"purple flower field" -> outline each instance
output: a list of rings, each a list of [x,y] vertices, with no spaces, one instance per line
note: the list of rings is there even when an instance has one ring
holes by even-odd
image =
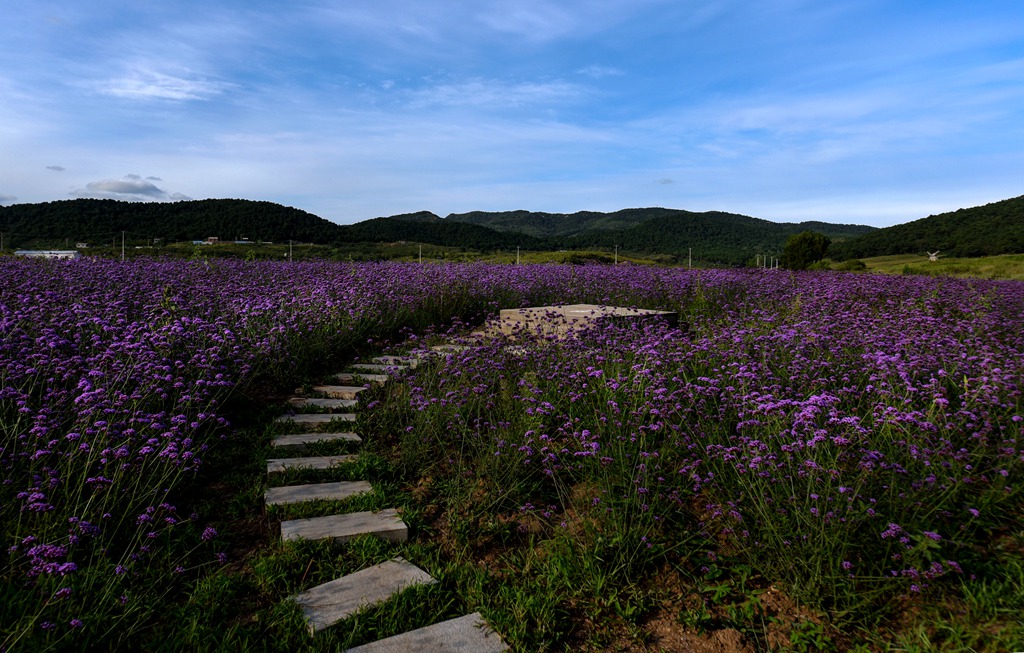
[[[1019,517],[1024,373],[1024,284],[944,279],[615,267],[202,262],[0,261],[0,527],[6,552],[0,649],[40,637],[49,642],[143,620],[159,579],[199,573],[218,564],[217,530],[177,498],[191,484],[207,450],[231,434],[225,401],[248,386],[287,388],[375,341],[480,319],[499,308],[583,302],[678,310],[687,331],[658,326],[599,329],[557,346],[544,342],[517,351],[498,341],[446,357],[410,377],[411,422],[402,442],[423,473],[455,472],[484,480],[492,509],[584,537],[618,535],[628,559],[692,542],[709,561],[721,554],[745,556],[760,572],[807,596],[885,587],[912,594],[969,569],[970,554],[1008,519]]]

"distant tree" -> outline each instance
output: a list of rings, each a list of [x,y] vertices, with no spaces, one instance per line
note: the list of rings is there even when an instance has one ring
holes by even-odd
[[[822,234],[810,231],[804,231],[793,235],[788,238],[784,247],[781,262],[787,269],[796,270],[805,270],[814,263],[823,259],[831,242],[829,238]]]

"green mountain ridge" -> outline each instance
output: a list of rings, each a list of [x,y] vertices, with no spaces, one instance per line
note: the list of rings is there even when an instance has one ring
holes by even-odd
[[[781,223],[719,211],[697,212],[657,207],[625,209],[609,213],[582,211],[570,214],[521,211],[453,213],[444,218],[427,211],[371,219],[349,225],[340,225],[304,211],[270,202],[235,199],[195,200],[165,203],[146,203],[91,199],[80,199],[0,207],[0,228],[8,248],[86,242],[95,245],[119,241],[123,231],[133,244],[200,240],[214,235],[225,241],[245,238],[255,241],[285,242],[289,240],[325,245],[357,245],[361,243],[419,243],[483,251],[604,249],[672,257],[684,261],[692,251],[694,260],[730,265],[748,264],[758,255],[779,256],[788,237],[805,230],[820,232],[834,241],[829,254],[836,259],[939,250],[950,257],[1024,252],[1024,196],[977,207],[950,212],[883,229],[821,222]]]
[[[960,209],[881,229],[842,243],[833,243],[829,250],[829,256],[836,260],[938,251],[947,256],[960,257],[973,257],[1024,252],[1024,195],[976,207]]]

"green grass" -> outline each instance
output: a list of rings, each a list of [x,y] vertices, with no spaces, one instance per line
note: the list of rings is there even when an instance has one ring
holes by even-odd
[[[939,276],[971,277],[998,280],[1024,280],[1024,254],[1003,255],[973,258],[947,258],[940,255],[938,261],[930,262],[927,256],[917,255],[896,255],[861,259],[866,266],[866,271],[893,274],[915,274]],[[832,269],[838,268],[842,263],[832,263]]]

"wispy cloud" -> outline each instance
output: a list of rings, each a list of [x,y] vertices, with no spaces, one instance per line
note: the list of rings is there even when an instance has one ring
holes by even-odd
[[[436,106],[491,108],[520,108],[559,103],[578,98],[584,92],[582,87],[564,81],[536,82],[511,82],[488,79],[470,79],[470,80],[439,84],[410,92],[411,106],[417,108]]]
[[[101,93],[117,97],[136,100],[171,100],[175,101],[198,100],[208,100],[226,91],[232,84],[166,74],[155,70],[143,69],[132,71],[127,75],[102,81],[96,86]]]
[[[625,74],[624,71],[618,68],[609,66],[591,65],[577,70],[577,74],[583,75],[595,79],[599,79],[607,77],[621,76]]]
[[[49,165],[45,167],[47,168],[46,169],[56,172],[62,172],[66,170],[66,168],[62,166],[56,165]]]
[[[2,194],[0,194],[0,205],[5,204],[11,204],[17,201],[17,196]]]

